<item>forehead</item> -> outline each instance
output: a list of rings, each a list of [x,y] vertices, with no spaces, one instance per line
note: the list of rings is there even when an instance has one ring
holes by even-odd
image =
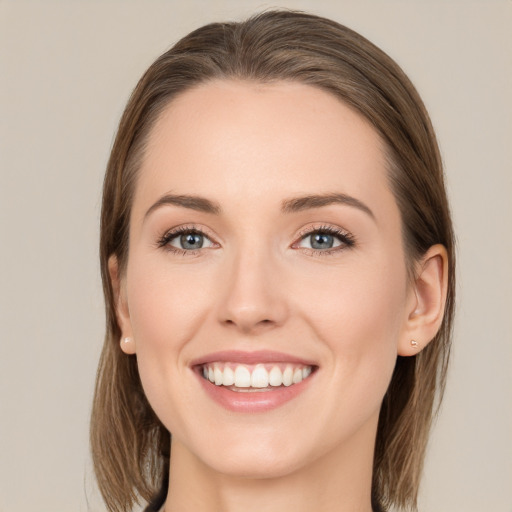
[[[315,87],[292,82],[260,83],[227,80],[206,83],[186,91],[169,103],[157,120],[150,133],[138,180],[136,198],[154,199],[164,193],[193,193],[207,196],[216,195],[216,199],[242,197],[247,200],[253,195],[281,200],[283,195],[290,196],[311,192],[320,193],[338,192],[350,194],[372,202],[380,195],[390,196],[382,141],[375,129],[358,113],[331,94]]]

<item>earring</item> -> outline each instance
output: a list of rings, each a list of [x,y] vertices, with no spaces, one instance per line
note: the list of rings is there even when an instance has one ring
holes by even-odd
[[[418,342],[415,340],[411,340],[410,343],[413,348],[417,349],[419,346]]]
[[[125,338],[121,338],[120,343],[121,350],[126,354],[130,355],[135,353],[135,343],[132,337],[123,337]]]

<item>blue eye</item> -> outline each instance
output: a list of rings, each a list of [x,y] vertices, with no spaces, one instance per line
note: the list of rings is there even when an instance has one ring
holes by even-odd
[[[351,236],[347,233],[336,230],[332,228],[321,228],[309,233],[302,237],[302,238],[296,246],[302,248],[311,249],[315,251],[328,251],[334,249],[353,246],[354,242]]]
[[[166,234],[159,243],[160,246],[179,250],[186,252],[190,251],[194,251],[205,248],[213,247],[213,242],[205,235],[199,231],[191,229],[187,229],[185,230],[179,230]]]
[[[186,234],[183,234],[173,240],[177,242],[181,249],[189,250],[193,250],[202,248],[204,243],[204,236],[200,234],[196,233],[190,233]],[[172,242],[170,245],[174,245]]]
[[[339,241],[336,240],[334,236],[328,234],[322,233],[315,233],[308,237],[311,248],[318,250],[326,249],[330,249],[336,246],[336,241],[340,245]]]

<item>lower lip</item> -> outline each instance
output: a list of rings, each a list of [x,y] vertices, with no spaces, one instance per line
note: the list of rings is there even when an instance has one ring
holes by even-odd
[[[287,387],[283,386],[267,389],[263,391],[255,391],[241,392],[233,391],[224,386],[217,386],[206,379],[196,372],[203,388],[209,397],[226,409],[235,412],[247,413],[266,412],[281,406],[293,399],[306,390],[309,385],[310,380],[314,377],[314,373],[301,382]]]

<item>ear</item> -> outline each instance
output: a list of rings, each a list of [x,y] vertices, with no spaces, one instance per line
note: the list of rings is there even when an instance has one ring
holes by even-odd
[[[136,349],[132,331],[128,305],[127,303],[125,283],[120,274],[117,256],[111,255],[108,261],[108,265],[109,273],[114,295],[115,306],[117,321],[121,331],[121,336],[120,345],[123,352],[130,355],[136,353]]]
[[[439,244],[430,248],[416,266],[416,276],[411,286],[407,303],[405,325],[399,341],[398,352],[399,356],[411,356],[416,354],[434,338],[440,327],[443,319],[447,293],[448,279],[448,256],[444,246]]]

